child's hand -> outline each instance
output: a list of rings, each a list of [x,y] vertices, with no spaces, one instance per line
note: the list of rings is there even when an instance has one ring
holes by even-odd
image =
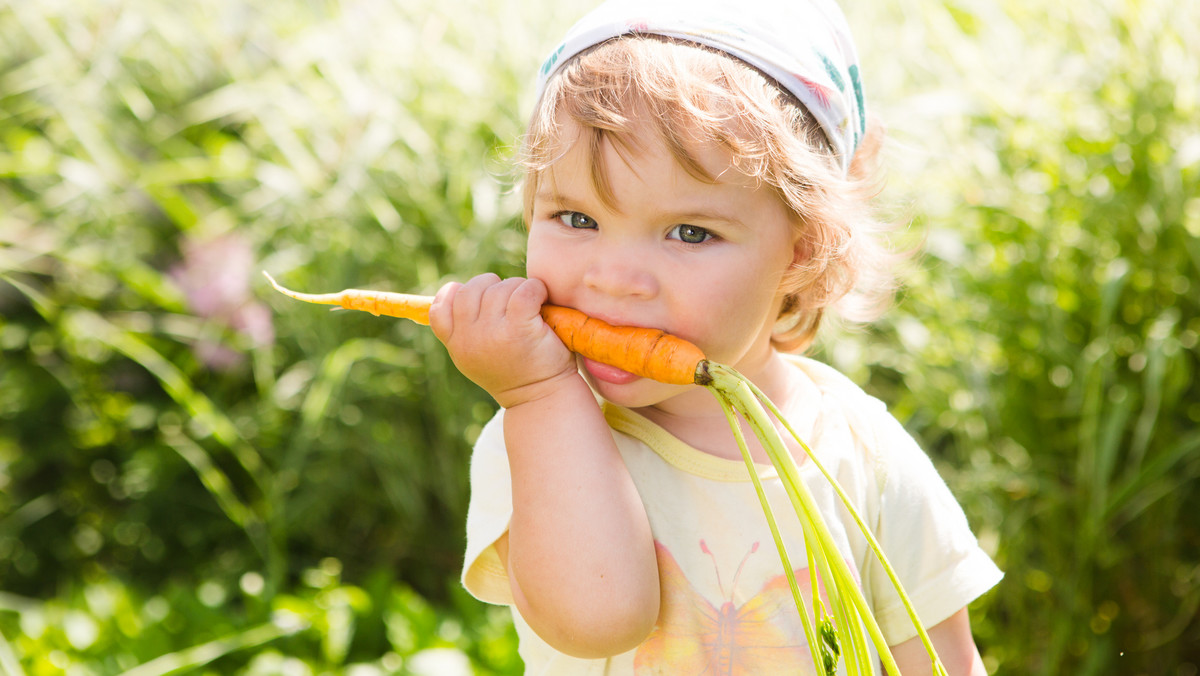
[[[519,278],[502,279],[491,273],[475,277],[464,284],[448,283],[439,290],[430,309],[430,325],[436,335],[446,346],[456,367],[487,392],[503,407],[509,408],[549,395],[564,378],[578,377],[575,359],[542,318],[539,311],[549,296],[545,286],[540,280]]]

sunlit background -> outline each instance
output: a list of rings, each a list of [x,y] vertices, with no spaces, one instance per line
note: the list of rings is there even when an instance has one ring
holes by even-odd
[[[470,444],[495,404],[458,374],[427,329],[395,320],[326,311],[274,295],[258,273],[264,268],[291,287],[323,292],[353,286],[425,293],[480,272],[521,273],[522,239],[509,162],[540,58],[589,3],[583,0],[205,0],[0,0],[0,674],[516,674],[522,670],[506,611],[472,601],[459,587]],[[887,205],[924,249],[892,314],[867,331],[830,331],[817,352],[885,401],[929,450],[1007,577],[971,610],[988,671],[1000,674],[1196,674],[1200,658],[1200,357],[1200,2],[1159,0],[845,0],[864,64],[868,104],[889,126]]]

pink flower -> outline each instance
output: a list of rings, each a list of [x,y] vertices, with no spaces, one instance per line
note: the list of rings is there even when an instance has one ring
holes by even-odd
[[[225,325],[250,339],[251,344],[258,346],[271,344],[274,340],[273,326],[269,309],[253,297],[251,287],[254,263],[253,253],[248,241],[235,233],[230,233],[206,240],[187,239],[183,244],[183,260],[171,270],[170,275],[183,291],[190,309],[196,316]],[[233,368],[241,363],[244,356],[229,346],[201,340],[195,347],[197,357],[208,366],[222,371]]]

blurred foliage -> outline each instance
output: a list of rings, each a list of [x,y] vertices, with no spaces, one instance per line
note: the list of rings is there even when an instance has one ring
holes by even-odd
[[[389,673],[520,672],[511,624],[458,589],[469,445],[495,406],[456,372],[428,331],[410,324],[301,306],[268,292],[259,268],[297,289],[322,292],[352,286],[423,292],[479,272],[520,273],[522,242],[508,161],[539,58],[589,2],[373,0],[28,2],[0,0],[0,671],[15,673]],[[1114,0],[1062,6],[1025,0],[847,0],[874,104],[891,131],[889,197],[926,243],[895,312],[868,332],[830,331],[821,354],[885,399],[927,446],[1008,576],[972,609],[980,648],[995,673],[1195,673],[1200,642],[1199,452],[1200,222],[1200,5],[1162,0]]]
[[[1200,496],[1195,489],[1200,470],[1200,60],[1200,4],[1123,0],[1076,4],[965,1],[897,3],[889,14],[861,18],[881,27],[897,26],[887,54],[867,51],[883,103],[899,151],[890,164],[927,247],[898,307],[874,335],[828,344],[831,359],[882,396],[935,456],[982,538],[1006,571],[1006,580],[977,606],[974,625],[989,668],[1001,674],[1195,674],[1200,658]]]
[[[428,331],[409,325],[299,306],[271,293],[257,272],[263,268],[300,289],[331,290],[353,285],[431,292],[446,278],[490,270],[509,275],[521,270],[521,239],[504,153],[519,132],[517,97],[545,47],[536,36],[553,32],[496,3],[289,2],[264,4],[232,0],[193,4],[130,0],[117,3],[7,2],[0,4],[0,469],[0,587],[13,594],[0,623],[23,661],[57,654],[56,667],[83,662],[101,672],[239,632],[265,632],[306,569],[327,558],[341,563],[347,581],[385,574],[440,604],[450,604],[461,559],[469,443],[494,406],[458,374]],[[100,615],[79,601],[116,580],[133,587],[120,593],[136,617],[165,600],[174,620],[144,631],[125,615]],[[86,614],[112,643],[72,640],[28,630],[35,614]],[[191,590],[235,589],[247,574],[259,576],[261,604],[230,595],[206,614]],[[389,641],[397,654],[429,646],[429,632],[417,632],[409,647]],[[386,611],[387,590],[372,611]]]
[[[172,584],[151,594],[149,590],[109,579],[85,584],[66,595],[42,603],[10,595],[0,596],[0,608],[19,615],[11,642],[0,648],[0,667],[7,673],[21,673],[13,655],[17,655],[31,674],[87,673],[121,673],[131,676],[183,673],[199,668],[208,673],[238,673],[250,675],[307,674],[330,671],[363,675],[394,673],[421,675],[519,673],[520,663],[515,653],[515,636],[506,610],[478,605],[462,591],[456,593],[451,612],[435,607],[407,586],[381,573],[370,575],[360,587],[341,581],[341,562],[329,558],[304,571],[289,591],[265,597],[263,577],[251,571],[231,586],[214,578],[190,584]]]

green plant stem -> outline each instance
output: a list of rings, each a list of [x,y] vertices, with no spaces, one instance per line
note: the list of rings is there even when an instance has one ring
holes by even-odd
[[[858,512],[838,482],[827,470],[775,405],[753,383],[743,379],[758,401],[767,407],[773,416],[777,418],[833,488],[860,530],[881,564],[898,594],[932,661],[935,674],[945,674],[945,669],[912,603],[898,577],[875,537],[866,526]]]
[[[820,640],[813,625],[813,616],[810,616],[799,589],[789,557],[775,518],[746,443],[731,402],[719,396],[717,398],[722,407],[738,445],[750,476],[780,557],[795,603],[800,615],[806,638],[815,664],[820,645]],[[820,606],[819,588],[816,576],[810,576],[814,605]],[[809,554],[810,568],[812,558]]]
[[[788,452],[779,434],[749,381],[732,369],[718,364],[711,364],[709,372],[713,380],[708,386],[719,399],[727,399],[752,427],[779,474],[782,482],[805,529],[806,541],[817,547],[817,562],[830,571],[827,575],[832,587],[828,591],[837,613],[839,606],[845,611],[840,592],[846,593],[855,607],[859,619],[873,640],[882,663],[889,673],[898,675],[900,672],[858,585],[854,584],[852,575],[821,515],[813,497],[801,478],[795,461]],[[844,613],[846,623],[853,622],[853,617],[848,613]],[[872,544],[878,557],[884,557],[877,545]],[[832,485],[837,486],[832,477],[823,472]],[[861,519],[856,517],[856,523],[865,531]],[[853,506],[847,506],[853,514]]]

